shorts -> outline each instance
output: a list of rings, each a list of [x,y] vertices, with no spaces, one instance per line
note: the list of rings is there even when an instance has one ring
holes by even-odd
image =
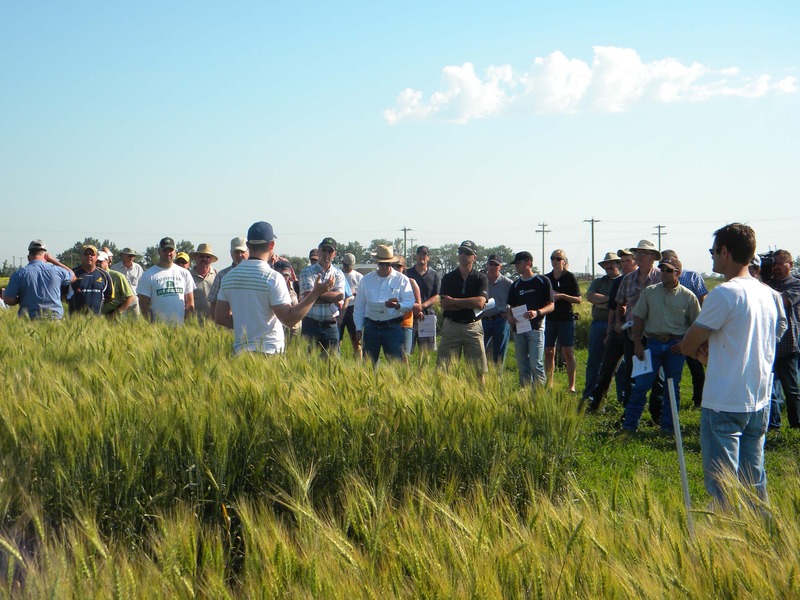
[[[575,338],[575,320],[566,321],[556,320],[551,320],[549,317],[545,319],[545,348],[551,348],[556,346],[557,339],[562,347],[570,347],[574,346]]]

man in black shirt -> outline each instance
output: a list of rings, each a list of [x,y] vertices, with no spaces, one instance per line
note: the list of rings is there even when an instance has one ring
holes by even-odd
[[[532,255],[526,251],[516,253],[514,260],[514,265],[520,277],[512,284],[508,296],[508,320],[514,331],[515,352],[521,386],[536,384],[541,385],[547,383],[543,361],[544,341],[543,323],[545,315],[552,313],[554,306],[553,290],[549,278],[533,274],[532,265]],[[521,305],[527,310],[520,314],[521,309],[514,310]],[[530,328],[525,322],[530,321]]]
[[[483,340],[483,331],[480,319],[475,313],[483,310],[488,296],[488,280],[486,276],[473,267],[477,257],[477,245],[472,241],[464,240],[458,248],[458,268],[446,274],[441,281],[441,303],[444,319],[437,364],[441,365],[460,356],[463,350],[464,356],[476,365],[482,382],[488,369]]]

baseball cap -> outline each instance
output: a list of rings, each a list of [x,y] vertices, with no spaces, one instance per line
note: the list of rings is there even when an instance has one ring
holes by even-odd
[[[109,254],[104,251],[99,251],[97,254],[97,261],[107,261],[111,258]]]
[[[318,249],[314,248],[315,249],[311,249],[309,253],[309,259],[314,258],[319,258],[319,253]]]
[[[493,263],[502,266],[503,262],[501,257],[497,254],[493,254],[488,257],[487,264],[491,264]]]
[[[159,245],[159,249],[175,249],[175,244],[174,240],[170,237],[165,237],[160,240]]]
[[[660,260],[658,264],[659,268],[663,265],[669,266],[678,272],[682,272],[682,264],[680,260],[676,257],[667,257]]]
[[[246,240],[241,237],[236,237],[231,240],[230,245],[230,252],[239,251],[247,251]]]
[[[188,264],[190,261],[190,257],[187,253],[183,252],[179,252],[176,256],[175,259],[176,263],[179,260],[185,260]]]
[[[751,260],[749,264],[752,266],[760,268],[761,266],[761,259],[759,255],[755,254]]]
[[[247,235],[247,242],[254,244],[265,244],[276,239],[277,236],[275,235],[271,224],[264,221],[254,223],[248,230]]]
[[[292,268],[291,263],[285,260],[279,260],[274,264],[273,269],[281,273],[287,270],[291,271]]]
[[[430,251],[428,246],[422,245],[423,246],[419,246],[416,250],[416,254],[424,254],[422,253],[429,255]]]
[[[82,253],[83,253],[88,250],[92,250],[93,254],[97,255],[99,253],[98,252],[97,248],[93,245],[88,244],[82,246]]]
[[[533,260],[533,258],[530,252],[525,251],[521,251],[516,253],[513,261],[515,264],[518,262],[525,260]]]
[[[47,251],[46,244],[40,239],[30,241],[28,248],[28,252],[41,251]]]
[[[354,265],[356,261],[355,262],[355,257],[352,253],[348,253],[344,255],[342,259],[342,263],[346,265]]]
[[[477,255],[477,245],[473,241],[469,240],[463,240],[459,246],[458,251],[465,251],[465,253],[472,255]]]
[[[326,237],[319,243],[318,248],[322,249],[325,247],[331,247],[334,251],[337,249],[337,245],[336,240],[331,237]]]

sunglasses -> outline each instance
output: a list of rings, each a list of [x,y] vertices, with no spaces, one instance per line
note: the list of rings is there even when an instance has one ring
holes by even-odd
[[[561,261],[566,260],[562,257],[551,257],[550,260],[553,261]]]
[[[668,272],[672,273],[677,272],[676,270],[669,267],[664,266],[660,266],[658,267],[661,272]]]

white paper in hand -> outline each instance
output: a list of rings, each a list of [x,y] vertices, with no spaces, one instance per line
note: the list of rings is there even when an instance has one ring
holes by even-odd
[[[633,357],[632,370],[631,377],[635,378],[637,376],[653,372],[651,356],[651,351],[647,348],[644,352],[644,359],[640,360],[634,354]]]

